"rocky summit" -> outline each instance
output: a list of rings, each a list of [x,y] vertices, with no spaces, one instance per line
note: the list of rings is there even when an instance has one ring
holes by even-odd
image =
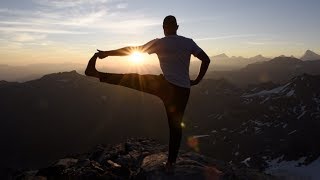
[[[47,167],[36,170],[21,170],[13,173],[11,179],[112,179],[119,180],[126,179],[165,180],[176,179],[191,180],[204,179],[208,180],[229,179],[273,179],[273,177],[259,172],[255,170],[246,168],[238,168],[226,163],[219,161],[210,158],[194,152],[189,152],[181,151],[178,158],[174,172],[168,174],[163,167],[167,157],[166,146],[162,145],[151,139],[141,138],[139,139],[128,139],[126,142],[114,145],[98,145],[87,153],[67,155],[63,158],[56,161]]]

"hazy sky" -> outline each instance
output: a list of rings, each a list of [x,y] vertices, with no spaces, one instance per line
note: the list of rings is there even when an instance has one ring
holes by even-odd
[[[301,56],[305,50],[310,49],[320,53],[320,0],[314,0],[201,0],[164,0],[158,1],[142,0],[6,0],[0,0],[0,64],[25,64],[34,63],[77,62],[84,63],[98,48],[106,50],[117,48],[128,45],[143,44],[154,38],[163,37],[162,21],[165,16],[171,14],[176,16],[180,27],[177,34],[192,38],[210,55],[225,53],[229,55],[243,56],[247,57],[262,54],[266,56],[289,55]]]

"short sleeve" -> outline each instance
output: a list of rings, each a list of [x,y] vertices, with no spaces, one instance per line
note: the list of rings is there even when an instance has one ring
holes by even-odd
[[[142,46],[142,51],[147,53],[150,54],[156,53],[158,48],[156,47],[158,47],[157,43],[159,39],[156,39],[152,40]]]
[[[202,50],[203,51],[191,38],[191,54],[195,56],[199,54]]]

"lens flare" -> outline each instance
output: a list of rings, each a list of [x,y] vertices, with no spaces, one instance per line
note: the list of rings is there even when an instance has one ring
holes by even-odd
[[[187,138],[187,145],[192,149],[197,152],[199,152],[200,148],[199,150],[199,143],[198,139],[192,136],[191,136]]]
[[[142,53],[141,53],[137,51],[136,51],[132,53],[129,58],[132,63],[137,64],[141,64],[143,61],[143,57]]]
[[[184,122],[181,122],[181,127],[183,128],[187,127],[186,126]]]

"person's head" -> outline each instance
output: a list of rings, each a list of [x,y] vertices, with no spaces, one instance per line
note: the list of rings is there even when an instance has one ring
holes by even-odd
[[[177,34],[177,30],[179,26],[178,27],[177,22],[175,17],[171,15],[167,16],[166,16],[163,21],[163,28],[165,36],[171,35],[175,35]]]

